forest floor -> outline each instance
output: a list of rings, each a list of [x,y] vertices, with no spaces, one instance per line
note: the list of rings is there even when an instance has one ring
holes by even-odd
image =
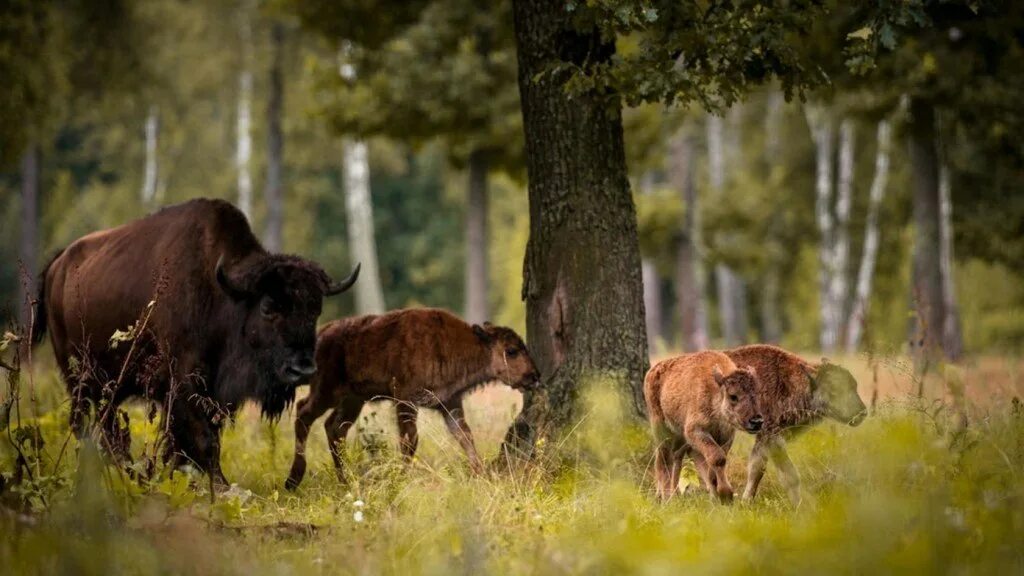
[[[535,465],[512,470],[496,461],[484,476],[470,475],[466,460],[436,414],[421,415],[419,457],[408,467],[397,457],[392,408],[386,402],[368,406],[348,443],[349,482],[339,484],[331,467],[322,426],[317,423],[308,449],[309,473],[297,492],[282,489],[294,448],[289,417],[275,426],[259,419],[256,409],[245,409],[223,437],[223,471],[236,486],[212,498],[202,477],[179,472],[139,484],[104,466],[91,444],[69,443],[64,393],[51,369],[37,372],[30,395],[22,378],[23,402],[0,446],[0,468],[10,480],[18,425],[37,424],[44,441],[36,459],[31,438],[22,438],[33,474],[16,488],[23,512],[0,506],[0,554],[7,574],[187,573],[204,574],[299,573],[303,574],[604,573],[678,574],[682,570],[703,573],[1024,573],[1024,410],[1016,398],[1024,397],[1024,361],[994,356],[970,360],[920,385],[903,359],[835,358],[857,376],[862,397],[873,406],[873,415],[856,429],[825,422],[790,443],[790,454],[802,476],[804,498],[797,507],[789,503],[771,466],[756,502],[724,506],[693,490],[662,506],[652,495],[650,438],[645,426],[622,415],[616,397],[596,385],[586,393],[582,419],[565,438],[542,442]],[[479,389],[467,402],[468,418],[482,455],[495,462],[502,436],[519,408],[520,395],[500,385]],[[150,422],[141,406],[131,409],[134,455],[152,454],[159,418]],[[752,439],[739,433],[729,461],[729,477],[740,492]],[[970,425],[959,433],[947,399],[961,383],[965,393]],[[682,482],[696,485],[696,474],[688,468]]]

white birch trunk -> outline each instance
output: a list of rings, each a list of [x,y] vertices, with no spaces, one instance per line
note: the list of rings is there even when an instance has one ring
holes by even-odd
[[[952,214],[951,189],[951,177],[948,165],[944,163],[940,165],[939,180],[940,210],[940,252],[945,316],[943,327],[943,347],[947,358],[951,360],[958,360],[962,352],[963,346],[958,305],[956,300],[955,289]]]
[[[839,159],[837,196],[835,210],[835,241],[832,258],[833,264],[830,281],[830,303],[832,314],[829,327],[833,349],[840,344],[840,337],[844,331],[845,309],[849,291],[848,266],[850,248],[849,229],[849,220],[852,202],[855,164],[855,148],[856,142],[854,121],[845,118],[840,124],[839,137]]]
[[[879,213],[886,189],[890,167],[891,129],[889,122],[883,119],[877,125],[877,148],[875,160],[874,174],[870,190],[869,205],[865,229],[863,253],[857,277],[854,298],[846,329],[846,351],[851,354],[857,351],[867,319],[873,279],[879,244]]]
[[[140,195],[143,206],[150,206],[156,198],[158,189],[158,149],[159,127],[159,110],[157,106],[150,105],[145,124],[145,159],[143,184]]]
[[[237,108],[236,160],[238,196],[238,207],[251,222],[252,216],[252,184],[250,164],[252,151],[251,115],[253,84],[252,59],[253,47],[251,15],[251,5],[243,0],[240,11],[241,68],[239,76],[239,86]]]
[[[344,183],[348,234],[351,258],[354,263],[361,263],[362,269],[359,281],[354,287],[357,314],[374,314],[383,312],[385,307],[380,278],[376,248],[372,204],[370,189],[367,145],[363,141],[346,139],[343,143]]]
[[[835,349],[836,341],[830,320],[834,315],[830,289],[831,280],[834,268],[833,249],[835,241],[834,221],[832,214],[833,181],[832,176],[833,138],[833,126],[825,110],[819,107],[805,106],[805,112],[815,146],[816,154],[815,207],[816,220],[821,238],[819,249],[820,338],[819,342],[823,351],[829,352]]]

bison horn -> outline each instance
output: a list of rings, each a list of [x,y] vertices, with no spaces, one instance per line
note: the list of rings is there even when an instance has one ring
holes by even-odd
[[[224,269],[224,258],[223,254],[218,259],[215,270],[216,278],[222,289],[232,298],[238,300],[245,298],[248,294],[247,291],[233,284],[228,275]]]
[[[325,296],[331,296],[339,294],[349,289],[355,283],[358,278],[361,267],[361,263],[357,263],[349,276],[339,282],[330,284],[325,292]]]

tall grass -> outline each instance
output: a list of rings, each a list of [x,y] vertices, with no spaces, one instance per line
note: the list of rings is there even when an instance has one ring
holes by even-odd
[[[51,469],[67,432],[66,406],[51,405],[35,419],[45,442],[39,468],[57,480],[36,489],[47,499],[14,512],[10,501],[0,514],[0,551],[5,573],[301,573],[305,574],[612,573],[676,574],[681,573],[1024,573],[1024,413],[1009,399],[1021,386],[1015,372],[1008,372],[1004,395],[974,403],[970,425],[962,432],[944,405],[931,398],[907,397],[914,383],[896,379],[880,398],[873,416],[857,429],[826,423],[790,442],[790,453],[802,475],[804,498],[799,507],[790,506],[771,466],[756,502],[722,506],[695,489],[662,506],[652,497],[650,444],[646,427],[623,414],[615,397],[596,388],[587,393],[580,422],[565,437],[545,439],[535,464],[510,470],[499,465],[481,477],[471,475],[464,457],[437,417],[423,416],[418,460],[406,466],[397,455],[392,410],[385,404],[371,405],[348,443],[348,483],[338,483],[330,466],[322,427],[317,426],[309,447],[310,473],[296,493],[281,488],[293,450],[290,419],[275,427],[246,410],[223,437],[224,472],[237,486],[211,500],[203,479],[180,472],[137,484],[105,465],[92,444],[73,442],[61,464]],[[500,438],[516,411],[517,394],[496,386],[477,393],[468,404],[469,417],[483,454],[495,459]],[[730,456],[729,473],[735,484],[743,482],[751,438],[740,433]],[[135,455],[154,441],[155,427],[138,407],[132,417]],[[968,390],[993,369],[986,360],[978,369],[964,368]],[[8,442],[0,442],[0,469],[10,476],[14,455]],[[856,366],[865,398],[870,397],[870,366]],[[37,377],[42,398],[56,381]],[[696,482],[691,470],[683,482]]]

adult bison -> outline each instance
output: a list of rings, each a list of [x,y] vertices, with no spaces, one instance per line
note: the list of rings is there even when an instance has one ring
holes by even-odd
[[[853,426],[859,425],[867,415],[866,407],[857,392],[857,382],[848,370],[825,360],[818,364],[812,364],[783,349],[768,345],[751,345],[723,351],[736,365],[751,366],[758,374],[758,399],[764,418],[763,428],[758,432],[748,466],[747,482],[743,497],[748,500],[753,499],[766,468],[766,460],[769,456],[781,473],[781,479],[791,501],[797,503],[800,499],[800,481],[798,472],[786,452],[785,440],[794,436],[825,418],[829,418]]]
[[[198,199],[167,208],[129,224],[84,236],[61,251],[42,272],[37,307],[37,341],[48,328],[57,360],[71,396],[71,424],[76,435],[82,436],[91,406],[106,446],[117,458],[126,454],[128,435],[117,406],[130,397],[142,397],[160,405],[168,419],[169,433],[166,456],[173,466],[191,462],[208,472],[215,482],[226,484],[219,462],[220,425],[248,399],[259,403],[265,416],[277,417],[293,399],[295,388],[314,375],[315,326],[324,297],[343,292],[355,283],[359,267],[337,284],[315,263],[295,256],[269,254],[255,238],[244,215],[229,203],[217,200]]]

